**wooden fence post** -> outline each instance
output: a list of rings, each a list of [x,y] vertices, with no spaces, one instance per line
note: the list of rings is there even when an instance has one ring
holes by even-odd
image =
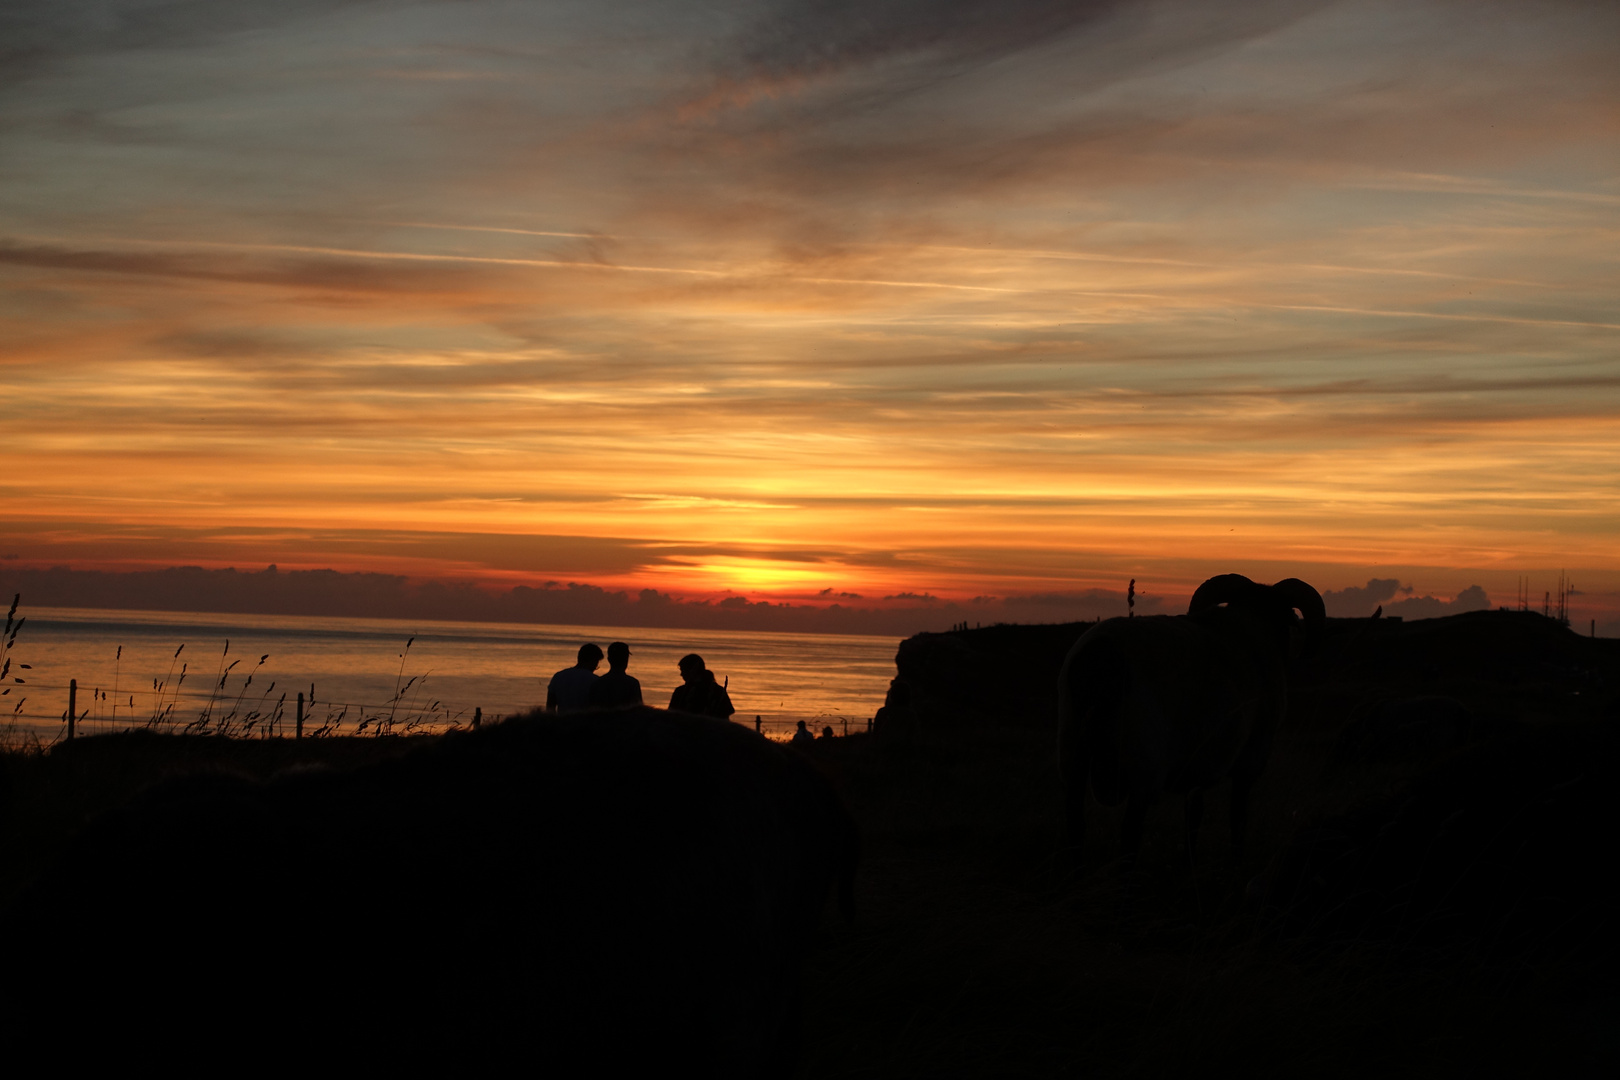
[[[302,739],[304,715],[304,705],[305,701],[303,692],[301,690],[297,695],[295,729],[295,740]]]
[[[762,733],[761,715],[756,715],[755,722],[756,733]]]
[[[475,713],[471,723],[472,728],[477,729],[481,726],[481,707],[475,707]]]
[[[67,713],[67,739],[71,740],[75,737],[76,711],[76,698],[77,688],[76,679],[70,679],[68,708]]]

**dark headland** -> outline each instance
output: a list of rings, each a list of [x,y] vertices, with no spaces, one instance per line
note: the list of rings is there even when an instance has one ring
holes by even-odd
[[[1231,866],[1223,813],[1207,816],[1193,869],[1185,861],[1180,807],[1168,800],[1151,814],[1141,857],[1129,871],[1118,863],[1119,811],[1103,809],[1088,819],[1089,862],[1076,870],[1065,856],[1062,788],[1055,757],[1057,676],[1067,650],[1092,624],[1011,626],[919,635],[900,644],[895,681],[872,733],[819,741],[806,756],[847,807],[861,834],[852,923],[829,906],[815,925],[802,982],[802,1030],[792,1074],[807,1076],[1145,1076],[1231,1073],[1276,1076],[1527,1074],[1611,1075],[1620,1054],[1612,864],[1620,812],[1614,798],[1620,755],[1620,642],[1588,638],[1536,613],[1496,611],[1420,621],[1329,620],[1320,646],[1292,671],[1288,717],[1254,797],[1249,854]],[[82,847],[87,830],[166,779],[204,774],[255,783],[321,769],[343,777],[430,749],[442,739],[237,740],[133,734],[82,739],[41,754],[6,754],[0,774],[0,902],[12,910],[40,876]],[[373,915],[330,911],[318,895],[269,911],[249,897],[198,897],[242,906],[220,947],[256,966],[269,921],[333,920],[363,936]],[[309,985],[300,1001],[240,1005],[270,1025],[341,1021],[343,1007]],[[418,1008],[422,1023],[459,1023],[492,1010],[490,986],[458,985]],[[138,1007],[85,987],[68,1009],[89,1033],[104,1013]],[[141,1006],[153,1026],[187,1023],[184,995]],[[56,942],[80,932],[72,921],[44,927],[9,925],[7,934]],[[422,913],[413,935],[470,915],[453,909]],[[691,917],[693,933],[724,935],[725,911]],[[630,1041],[649,1026],[628,1011],[609,1025]],[[333,821],[333,830],[389,832],[389,821]],[[125,916],[112,907],[96,914],[103,936]],[[735,1007],[721,990],[700,982],[718,1010]],[[630,993],[637,1010],[658,1008]]]

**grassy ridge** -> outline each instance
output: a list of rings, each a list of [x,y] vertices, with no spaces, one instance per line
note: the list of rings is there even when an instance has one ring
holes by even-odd
[[[400,753],[434,736],[402,738],[245,739],[138,732],[92,737],[61,743],[49,751],[0,753],[0,907],[4,906],[95,816],[127,803],[135,794],[169,777],[205,771],[221,771],[262,780],[284,770],[301,767],[347,768]]]
[[[1194,869],[1183,862],[1180,806],[1169,802],[1151,815],[1139,869],[1128,875],[1106,861],[1117,848],[1119,811],[1091,813],[1086,847],[1104,861],[1077,873],[1063,855],[1054,732],[1037,724],[916,726],[894,735],[858,735],[816,744],[815,757],[844,795],[864,834],[855,926],[826,921],[807,985],[805,1076],[1160,1076],[1229,1070],[1251,1076],[1463,1075],[1481,1072],[1611,1076],[1620,1059],[1620,1002],[1601,988],[1571,983],[1557,964],[1498,978],[1475,953],[1391,947],[1388,941],[1281,938],[1264,933],[1246,887],[1310,823],[1394,806],[1452,760],[1506,746],[1535,748],[1540,735],[1575,730],[1605,734],[1615,727],[1620,643],[1583,640],[1546,621],[1512,614],[1367,628],[1342,623],[1336,641],[1301,672],[1290,717],[1255,795],[1250,865],[1230,867],[1222,790],[1211,800]],[[217,768],[260,778],[301,766],[352,767],[432,738],[249,740],[143,734],[88,738],[43,754],[0,755],[0,902],[9,899],[89,818],[168,775]],[[1378,701],[1413,694],[1455,695],[1479,718],[1462,745],[1346,756],[1345,735]],[[1614,834],[1597,818],[1569,822],[1576,852],[1608,861]]]
[[[1613,1005],[1568,997],[1551,985],[1512,993],[1476,983],[1466,966],[1416,963],[1381,951],[1269,940],[1259,935],[1242,896],[1248,873],[1229,869],[1221,814],[1208,815],[1196,874],[1182,868],[1179,806],[1165,805],[1151,818],[1140,871],[1128,878],[1107,864],[1076,877],[1059,852],[1060,800],[1050,734],[1020,729],[922,735],[900,743],[859,735],[819,745],[816,755],[843,792],[862,827],[865,855],[857,882],[858,922],[849,928],[829,918],[808,978],[804,1076],[1152,1076],[1230,1069],[1254,1076],[1459,1075],[1482,1068],[1597,1074]],[[428,739],[237,740],[138,734],[87,739],[44,755],[10,756],[4,760],[7,813],[0,837],[4,895],[8,898],[92,816],[166,776],[210,768],[263,777],[293,766],[354,766]],[[1261,860],[1285,841],[1299,822],[1402,783],[1397,762],[1327,785],[1317,783],[1329,738],[1285,740],[1257,796],[1254,838]],[[1106,854],[1117,841],[1117,813],[1094,814],[1092,845]]]

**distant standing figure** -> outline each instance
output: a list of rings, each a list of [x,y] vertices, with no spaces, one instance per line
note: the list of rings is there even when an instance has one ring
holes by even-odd
[[[802,747],[814,746],[815,738],[808,730],[805,721],[801,720],[797,722],[797,729],[790,741],[791,745]]]
[[[735,711],[726,689],[717,682],[712,672],[708,670],[702,657],[694,653],[682,657],[678,663],[684,684],[677,687],[672,695],[669,710],[687,712],[727,720]]]
[[[644,705],[639,681],[626,673],[631,649],[623,642],[613,642],[608,647],[606,656],[611,670],[606,675],[599,677],[589,691],[589,706],[594,709],[613,709],[635,707]]]
[[[546,711],[565,713],[585,711],[589,706],[591,690],[600,678],[594,673],[603,656],[602,649],[593,643],[587,643],[580,646],[576,665],[559,671],[552,676],[547,690]]]

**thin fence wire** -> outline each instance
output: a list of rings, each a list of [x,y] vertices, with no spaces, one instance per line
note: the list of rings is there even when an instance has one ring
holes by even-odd
[[[118,695],[116,702],[108,689],[77,686],[73,734],[84,737],[139,730],[245,738],[293,737],[297,732],[297,693],[267,691],[250,696],[244,689],[233,695],[191,689]],[[304,702],[303,737],[431,734],[469,726],[479,709],[435,700],[424,703],[330,701],[311,695]],[[28,692],[10,701],[0,698],[0,744],[31,741],[47,746],[67,737],[67,702],[74,689],[67,684],[39,683],[14,688]]]
[[[193,690],[122,692],[115,710],[110,690],[78,686],[74,737],[87,737],[143,730],[240,738],[293,738],[297,732],[296,693],[265,693],[250,699],[241,691],[235,696]],[[306,696],[303,726],[303,738],[437,734],[470,727],[480,708],[434,700],[425,705],[327,700]],[[48,747],[66,739],[69,685],[47,682],[15,687],[28,693],[9,702],[0,697],[0,748],[27,746]],[[816,740],[870,731],[871,719],[844,714],[825,713],[801,722]],[[730,719],[775,741],[788,741],[798,732],[799,719],[737,713]],[[499,722],[505,714],[481,715],[484,723]]]

